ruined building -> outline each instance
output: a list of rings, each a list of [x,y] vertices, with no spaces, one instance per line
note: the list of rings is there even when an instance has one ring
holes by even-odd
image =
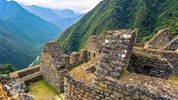
[[[95,35],[91,36],[90,37],[87,42],[85,48],[87,50],[88,54],[87,55],[88,61],[100,55],[101,49],[101,44],[100,44],[98,39],[97,36],[93,36]]]
[[[78,52],[74,52],[69,55],[63,53],[60,46],[57,42],[47,42],[42,53],[42,59],[40,67],[30,69],[25,71],[32,74],[30,78],[23,75],[23,72],[18,72],[17,78],[21,80],[25,78],[27,83],[30,81],[35,81],[32,79],[37,79],[35,75],[39,72],[40,73],[36,76],[40,75],[58,91],[64,93],[65,100],[124,100],[145,100],[149,99],[158,100],[178,100],[178,86],[165,80],[169,78],[171,74],[178,74],[178,51],[177,53],[178,46],[177,37],[172,36],[170,30],[163,30],[159,31],[157,35],[151,40],[147,43],[140,46],[135,45],[138,30],[125,29],[121,30],[113,30],[102,33],[104,34],[99,38],[95,36],[91,36],[86,43],[86,47]],[[129,74],[125,75],[129,70]]]
[[[144,48],[151,48],[156,49],[160,49],[173,39],[173,37],[170,30],[162,29],[164,30],[161,30],[157,33],[159,34],[157,34],[147,43],[146,43]]]

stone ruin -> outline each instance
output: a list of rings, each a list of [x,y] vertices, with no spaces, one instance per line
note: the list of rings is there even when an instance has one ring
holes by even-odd
[[[159,56],[146,54],[142,54],[139,52],[141,54],[137,54],[136,56],[136,53],[132,54],[130,63],[127,70],[129,71],[129,72],[142,74],[147,75],[154,77],[157,77],[167,79],[169,78],[173,70],[173,66],[169,63],[168,63],[167,59],[164,59]]]
[[[176,52],[177,48],[177,37],[172,36],[170,30],[162,30],[150,41],[146,44],[141,44],[135,43],[138,30],[125,29],[121,30],[115,30],[104,32],[104,35],[99,38],[95,36],[91,36],[88,40],[84,49],[79,52],[74,51],[71,55],[63,54],[61,48],[57,42],[47,42],[42,53],[42,58],[40,68],[33,68],[25,72],[30,73],[24,76],[23,71],[19,74],[14,74],[20,79],[26,77],[26,83],[33,82],[33,79],[36,79],[34,74],[39,73],[37,76],[40,75],[59,92],[64,92],[65,100],[111,100],[111,99],[115,100],[122,99],[129,100],[138,99],[143,100],[147,99],[174,100],[178,99],[178,93],[176,85],[170,85],[169,90],[166,88],[168,83],[159,79],[160,78],[168,79],[171,74],[178,74],[178,52]],[[97,57],[101,57],[100,61],[88,68],[84,67],[85,71],[81,73],[87,74],[84,76],[92,76],[89,83],[85,83],[79,79],[74,78],[70,73],[70,71],[78,69],[76,67],[97,58]],[[134,77],[138,81],[136,82],[132,80],[122,81],[122,72],[127,71],[134,73],[142,74],[153,77],[149,79],[149,77],[141,79]],[[30,79],[27,77],[33,74]],[[154,89],[153,87],[157,87],[159,89]],[[157,81],[165,83],[165,85]],[[144,84],[151,84],[145,86]],[[160,77],[158,78],[153,78],[155,77]],[[153,82],[149,80],[153,80]]]
[[[145,44],[144,48],[151,48],[156,49],[160,49],[168,43],[173,39],[173,37],[170,30],[162,29],[164,30],[160,30],[158,33],[158,34],[155,35],[149,42]]]
[[[98,65],[96,65],[96,70],[93,74],[94,76],[91,83],[86,84],[79,79],[73,78],[76,77],[70,74],[66,74],[64,82],[65,86],[64,90],[65,100],[145,100],[149,99],[158,100],[171,100],[178,99],[177,93],[178,93],[177,89],[178,87],[176,85],[172,85],[168,90],[164,88],[167,85],[164,86],[159,79],[155,78],[153,82],[152,79],[142,78],[143,79],[138,78],[134,81],[130,78],[126,81],[121,81],[122,76],[122,72],[132,67],[130,66],[129,68],[130,62],[130,57],[133,61],[131,53],[137,32],[137,30],[117,30],[115,31],[109,31],[107,35],[106,36],[105,41],[102,45],[101,50],[101,59]],[[154,76],[154,74],[156,78],[157,73],[161,73],[161,78],[165,78],[169,77],[170,73],[167,73],[167,71],[171,70],[172,66],[165,60],[159,59],[159,58],[154,62],[155,58],[153,59],[149,58],[151,59],[147,59],[147,63],[151,63],[151,61],[155,63],[154,67],[155,67],[156,71],[151,71],[149,74]],[[136,68],[139,72],[139,68],[133,66],[134,71]],[[145,72],[142,68],[141,71],[142,73]],[[157,86],[157,89],[152,88]],[[166,85],[167,83],[162,82]],[[157,66],[157,62],[159,66]],[[165,64],[165,66],[161,65]],[[150,85],[145,85],[148,84]]]
[[[90,36],[86,44],[85,49],[86,49],[88,53],[87,52],[87,57],[88,59],[87,58],[88,61],[100,55],[101,53],[99,52],[101,52],[100,48],[101,50],[101,45],[97,37],[98,36],[91,35],[93,36]]]
[[[128,66],[130,60],[130,56],[132,49],[134,43],[136,38],[137,32],[137,30],[116,30],[118,31],[113,31],[109,33],[106,37],[105,41],[102,45],[102,55],[101,53],[102,58],[100,62],[100,66],[97,68],[97,72],[100,73],[101,73],[106,76],[110,76],[114,78],[119,79],[121,72],[124,68]]]
[[[41,79],[42,79],[42,75],[40,71],[40,66],[34,66],[36,67],[32,67],[24,69],[10,73],[10,75],[11,79],[12,79],[16,81],[20,84],[23,85],[24,84],[28,85],[32,82],[35,82]]]
[[[178,48],[178,36],[176,37],[164,46],[160,49],[167,50],[175,51],[178,50],[177,46]]]
[[[64,59],[62,51],[59,45],[55,42],[51,42],[46,44],[42,53],[42,59],[40,70],[42,73],[44,79],[50,84],[59,92],[63,92],[64,88],[64,74],[66,73],[65,66],[65,59]]]

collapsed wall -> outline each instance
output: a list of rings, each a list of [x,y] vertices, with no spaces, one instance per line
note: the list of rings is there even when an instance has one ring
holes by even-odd
[[[41,79],[42,79],[42,75],[40,71],[40,66],[33,66],[35,67],[31,67],[27,68],[17,71],[10,73],[10,77],[13,79],[17,80],[17,82],[21,84],[25,83],[27,85],[33,82],[35,82]]]
[[[156,55],[160,55],[162,59],[163,58],[166,58],[169,63],[173,66],[173,71],[172,69],[173,74],[174,74],[178,75],[178,58],[177,60],[178,56],[178,52],[174,51],[163,50],[155,49],[146,49],[135,47],[134,46],[134,51],[139,51],[151,54]]]
[[[168,43],[163,47],[160,49],[167,50],[176,51],[178,48],[178,36],[176,37]]]
[[[171,31],[166,29],[163,29],[159,31],[149,42],[145,44],[144,48],[148,48],[159,49],[166,45],[168,43],[174,38],[171,34]]]
[[[158,78],[168,79],[170,76],[173,70],[173,66],[169,64],[170,63],[166,60],[168,59],[163,58],[158,55],[148,54],[150,53],[145,53],[137,51],[136,51],[132,53],[131,59],[128,67],[127,70],[132,73],[135,73],[147,75],[154,77],[160,77]]]

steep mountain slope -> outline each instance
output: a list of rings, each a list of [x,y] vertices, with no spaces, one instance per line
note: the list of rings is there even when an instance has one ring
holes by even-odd
[[[30,6],[23,6],[25,9],[34,14],[45,20],[50,21],[48,22],[53,22],[57,20],[61,19],[60,16],[59,16],[51,10],[46,8],[44,8],[37,6],[34,5]]]
[[[61,28],[63,31],[67,29],[69,27],[79,21],[83,16],[83,14],[81,15],[76,17],[70,18],[65,18],[55,21],[54,24]]]
[[[8,63],[13,65],[14,66],[18,69],[26,67],[33,61],[42,48],[43,44],[48,40],[51,40],[56,37],[57,33],[59,33],[60,29],[56,26],[34,15],[23,8],[17,3],[13,1],[0,0],[1,5],[0,8],[2,9],[0,13],[0,19],[1,17],[0,24],[0,33],[1,31],[0,37],[1,45],[0,60],[0,64]]]
[[[97,35],[99,36],[103,31],[115,29],[131,28],[133,29],[138,28],[139,30],[138,40],[140,41],[144,41],[148,40],[151,36],[150,35],[157,32],[160,29],[164,28],[168,28],[172,30],[174,35],[178,34],[178,0],[103,0],[100,4],[91,11],[88,13],[77,23],[64,32],[57,39],[57,41],[61,44],[63,48],[66,53],[70,53],[77,50],[81,49],[90,35]]]

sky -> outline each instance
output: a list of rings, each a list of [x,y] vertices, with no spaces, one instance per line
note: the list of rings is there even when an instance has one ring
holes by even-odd
[[[56,9],[70,9],[78,13],[85,13],[89,11],[95,7],[98,3],[101,3],[99,2],[103,0],[13,0],[21,4],[26,5],[36,5],[42,7]]]

